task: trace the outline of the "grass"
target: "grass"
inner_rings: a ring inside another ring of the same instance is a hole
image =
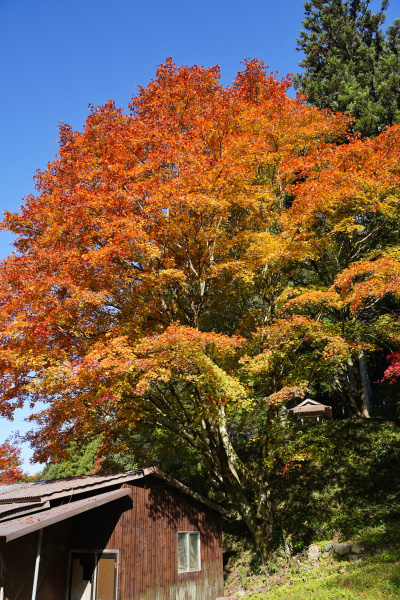
[[[351,539],[340,536],[340,540],[359,544],[366,549],[365,553],[353,556],[354,562],[334,554],[323,552],[329,540],[314,540],[313,545],[319,546],[320,554],[316,559],[308,558],[306,551],[291,557],[282,553],[282,549],[275,550],[263,567],[247,545],[238,546],[236,556],[233,552],[226,566],[226,584],[228,593],[250,600],[332,600],[344,598],[351,600],[392,600],[400,598],[400,521],[393,521],[388,523],[364,527],[360,524],[358,536]],[[267,582],[266,575],[267,571],[269,575]]]
[[[297,456],[306,450],[308,456],[275,478],[272,491],[276,532],[270,553],[264,563],[246,539],[245,532],[226,529],[224,541],[225,553],[225,584],[227,593],[248,600],[335,600],[340,598],[370,600],[385,600],[400,599],[400,430],[397,424],[379,418],[371,419],[349,419],[316,425],[312,423],[299,428],[289,423],[283,432],[280,446],[290,455]],[[307,558],[307,547],[317,544],[323,549],[328,541],[351,542],[364,546],[367,551],[358,562],[339,560],[324,553],[314,562]],[[277,449],[277,467],[280,460]]]
[[[335,600],[344,598],[350,600],[392,600],[400,598],[400,549],[392,547],[363,558],[361,562],[351,563],[344,561],[338,561],[332,558],[322,558],[313,569],[310,565],[304,564],[299,573],[289,576],[287,582],[282,584],[272,583],[265,593],[258,593],[245,596],[246,600]]]

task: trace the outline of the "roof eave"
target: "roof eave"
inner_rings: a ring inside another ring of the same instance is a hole
[[[79,500],[74,503],[51,508],[35,515],[36,519],[34,522],[20,523],[18,519],[11,520],[8,525],[5,523],[0,524],[0,537],[3,537],[8,542],[54,524],[110,502],[126,496],[130,496],[130,488],[123,488],[102,494],[97,497],[83,500]],[[7,534],[7,527],[11,529]],[[60,508],[65,509],[61,512]]]

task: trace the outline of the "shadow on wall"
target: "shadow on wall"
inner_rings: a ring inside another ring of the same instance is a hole
[[[202,545],[213,546],[216,537],[220,535],[216,520],[209,516],[213,511],[195,500],[172,487],[164,485],[156,480],[148,491],[148,501],[149,517],[155,521],[162,519],[166,519],[169,526],[172,529],[182,528],[184,530],[203,531],[207,531],[207,535],[202,536]]]
[[[106,547],[112,535],[121,516],[124,512],[132,509],[132,501],[130,497],[124,497],[104,506],[102,506],[81,514],[74,518],[71,537],[71,549],[89,550],[94,549],[99,550]]]

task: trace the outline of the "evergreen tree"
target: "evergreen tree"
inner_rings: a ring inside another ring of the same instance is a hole
[[[100,459],[96,458],[101,445],[101,438],[97,437],[85,446],[80,449],[75,441],[71,442],[69,449],[69,459],[47,464],[39,476],[40,480],[49,479],[55,479],[80,476],[85,475],[90,475],[94,472],[100,472],[104,473],[115,472],[121,472],[138,468],[139,466],[133,457],[132,452],[118,453],[109,453]]]
[[[305,71],[294,78],[294,86],[308,97],[310,103],[321,108],[328,108],[335,111],[348,112],[355,118],[354,130],[360,132],[362,136],[372,137],[380,133],[387,125],[391,125],[400,121],[400,20],[396,20],[384,34],[381,28],[386,19],[384,11],[388,6],[388,0],[382,0],[381,10],[373,14],[369,7],[371,0],[315,0],[304,4],[306,17],[303,23],[305,30],[301,32],[297,49],[304,52],[305,57],[299,64]]]
[[[101,440],[98,438],[88,444],[86,447],[79,449],[76,443],[72,441],[69,451],[69,459],[55,463],[47,464],[40,476],[39,479],[54,479],[84,475],[91,475],[95,467],[95,463],[97,452],[100,446]]]

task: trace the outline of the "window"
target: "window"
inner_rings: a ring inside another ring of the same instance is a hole
[[[116,600],[117,564],[117,555],[113,553],[89,552],[73,552],[71,555],[71,564],[69,600]]]
[[[200,532],[178,532],[178,573],[194,571],[198,571],[201,570],[200,550]]]

